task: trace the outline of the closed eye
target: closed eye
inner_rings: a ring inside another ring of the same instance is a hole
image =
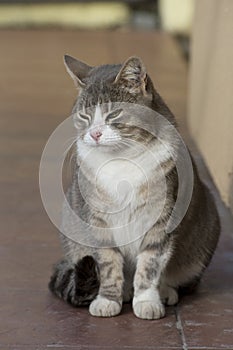
[[[88,125],[91,121],[91,116],[89,116],[89,115],[82,112],[78,112],[78,117],[79,115],[80,119],[88,123]]]
[[[105,120],[106,122],[110,122],[114,121],[118,118],[120,117],[122,110],[123,109],[117,109],[113,111],[108,114]]]

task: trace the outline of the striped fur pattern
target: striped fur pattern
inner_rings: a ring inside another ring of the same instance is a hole
[[[49,285],[52,292],[61,298],[75,306],[90,304],[89,311],[93,316],[108,317],[121,313],[122,303],[132,301],[134,314],[141,319],[159,319],[165,315],[164,304],[173,305],[178,302],[178,290],[195,286],[210,261],[216,247],[220,231],[218,215],[211,194],[200,180],[194,163],[194,189],[190,205],[181,223],[173,232],[167,234],[165,228],[177,198],[178,179],[175,163],[170,154],[176,154],[177,142],[169,130],[159,130],[166,144],[165,149],[155,135],[139,128],[120,121],[125,108],[115,108],[114,104],[124,102],[141,106],[146,106],[164,116],[172,125],[176,124],[173,115],[155,89],[142,61],[134,56],[121,65],[107,65],[96,67],[91,67],[69,56],[65,56],[65,64],[78,89],[78,97],[73,109],[74,121],[78,134],[76,145],[76,159],[73,179],[67,193],[68,202],[72,208],[84,221],[93,226],[106,229],[100,235],[86,231],[79,232],[65,204],[63,211],[63,231],[68,233],[73,224],[79,238],[86,237],[94,244],[82,245],[64,236],[60,236],[65,253],[64,259],[56,265]],[[119,182],[125,180],[131,183],[135,191],[131,198],[127,186],[116,194],[114,190]],[[123,226],[115,234],[109,231],[109,227],[116,227],[120,222]],[[133,239],[142,227],[147,227],[145,235]],[[97,178],[95,176],[102,163],[106,165]],[[163,203],[164,193],[164,179],[166,184],[166,199]],[[150,152],[156,155],[156,161],[151,161]],[[139,146],[136,150],[131,147],[133,141]],[[132,243],[126,244],[121,243],[127,238]],[[134,219],[133,223],[128,229],[124,228]],[[135,161],[139,166],[139,170],[133,167]],[[156,213],[161,209],[159,217],[155,220]],[[122,157],[110,162],[116,155]],[[147,203],[149,194],[151,201],[149,207]],[[147,179],[141,175],[141,168]],[[102,210],[95,209],[100,205]],[[125,210],[119,210],[123,205]],[[93,248],[99,245],[103,248]],[[92,150],[91,156],[87,155]]]
[[[49,285],[50,290],[60,298],[64,299],[67,302],[75,306],[83,305],[87,305],[97,296],[99,287],[99,276],[97,268],[97,264],[91,256],[86,256],[75,264],[70,261],[66,259],[62,260],[55,266],[52,278],[51,279]]]

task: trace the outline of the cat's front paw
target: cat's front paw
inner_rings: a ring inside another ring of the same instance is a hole
[[[92,316],[105,317],[110,317],[118,315],[120,313],[122,305],[119,303],[115,301],[99,296],[94,300],[93,300],[91,304],[90,303],[89,311]]]
[[[134,314],[138,317],[142,319],[159,319],[165,316],[165,309],[160,299],[160,297],[157,289],[152,288],[148,288],[150,289],[145,290],[138,295],[133,297],[133,308]]]
[[[162,303],[151,301],[140,301],[135,303],[134,302],[133,309],[134,313],[138,318],[145,319],[159,319],[165,316],[165,309]]]

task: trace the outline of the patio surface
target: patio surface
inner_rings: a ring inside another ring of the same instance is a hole
[[[228,211],[224,206],[210,178],[203,162],[188,136],[185,125],[187,78],[187,69],[177,46],[171,37],[163,33],[118,31],[106,32],[86,32],[45,30],[41,31],[15,31],[1,30],[0,35],[1,52],[0,59],[0,170],[1,201],[0,220],[0,274],[1,278],[0,295],[0,350],[85,349],[133,349],[137,350],[152,349],[233,349],[233,221]],[[167,308],[167,315],[164,319],[152,321],[138,320],[132,313],[131,306],[125,305],[121,314],[117,317],[109,319],[95,318],[89,315],[87,308],[73,308],[54,297],[47,288],[52,266],[62,256],[57,231],[48,219],[41,202],[38,183],[38,168],[41,154],[48,137],[59,123],[69,116],[75,93],[72,82],[66,73],[62,61],[63,53],[69,53],[93,65],[97,64],[119,62],[134,54],[139,56],[143,59],[156,86],[179,120],[184,137],[191,146],[202,177],[214,194],[221,218],[222,234],[216,253],[197,292],[182,299],[178,306]]]

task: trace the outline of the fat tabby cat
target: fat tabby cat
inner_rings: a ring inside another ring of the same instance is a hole
[[[194,161],[192,160],[194,180],[191,200],[183,219],[172,232],[167,232],[166,227],[176,201],[179,184],[175,158],[177,143],[169,128],[161,130],[160,139],[148,131],[153,128],[153,117],[145,130],[139,127],[136,119],[140,117],[142,124],[148,110],[152,110],[165,118],[169,124],[176,128],[176,123],[173,115],[154,87],[142,61],[136,57],[131,57],[123,64],[92,67],[66,54],[65,65],[77,88],[78,95],[72,112],[77,133],[75,148],[75,164],[71,183],[66,195],[68,206],[92,228],[91,230],[75,227],[78,237],[87,237],[92,244],[82,244],[79,239],[69,238],[69,231],[75,224],[66,203],[63,209],[63,217],[61,241],[64,249],[64,257],[55,267],[49,284],[50,290],[59,297],[75,306],[88,305],[90,314],[94,316],[109,317],[118,315],[121,311],[123,302],[132,302],[133,311],[136,316],[143,319],[159,319],[165,315],[165,305],[176,305],[180,290],[193,287],[198,283],[215,250],[220,232],[219,219],[213,199],[208,189],[200,180]],[[131,123],[127,123],[127,111],[124,106],[133,106],[134,110],[141,109],[145,112],[131,115]],[[127,186],[116,189],[117,184],[123,180],[131,183],[134,189],[133,195]],[[120,224],[116,235],[110,228]],[[166,197],[164,201],[164,182],[166,186]],[[161,137],[164,137],[165,146],[161,144]],[[135,164],[140,164],[140,169],[136,171]],[[151,200],[148,207],[148,192]],[[155,162],[151,157],[152,152]]]

